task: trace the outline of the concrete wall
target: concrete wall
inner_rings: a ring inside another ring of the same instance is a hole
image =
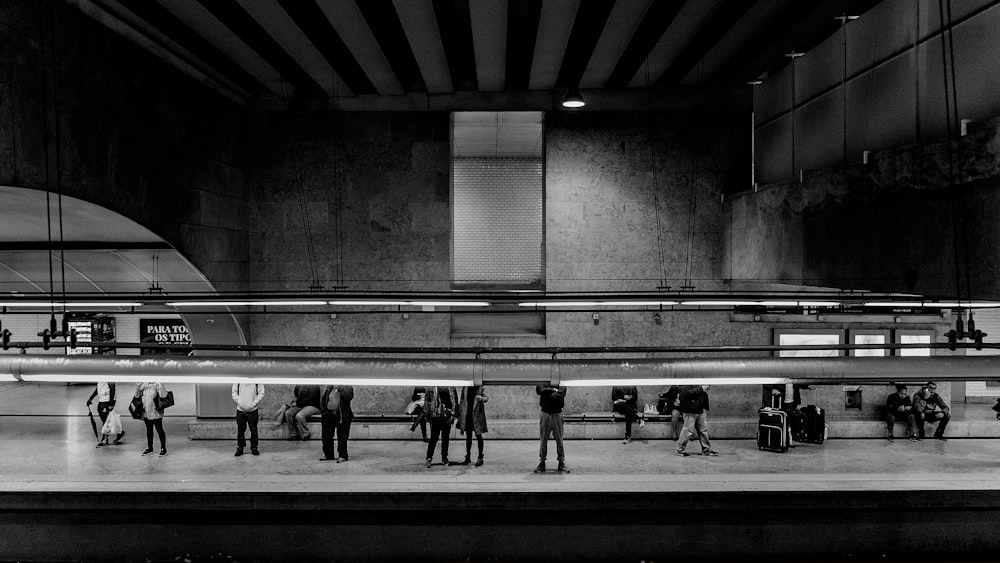
[[[1000,118],[970,124],[969,132],[954,149],[958,173],[954,190],[949,187],[949,146],[941,139],[915,146],[909,145],[872,154],[868,165],[856,164],[805,175],[803,183],[797,180],[774,184],[727,198],[727,211],[731,217],[726,236],[732,279],[780,281],[834,287],[919,293],[954,298],[960,290],[964,298],[998,299],[1000,292],[997,273],[1000,262],[1000,230],[996,227],[1000,200]]]
[[[241,142],[242,110],[86,17],[77,9],[59,0],[10,0],[0,4],[0,185],[56,190],[109,208],[143,224],[177,247],[220,287],[235,287],[246,275],[248,213]],[[46,179],[46,153],[48,157],[48,183]]]
[[[763,183],[779,182],[798,175],[800,170],[809,171],[862,161],[862,151],[879,151],[946,135],[949,108],[946,102],[939,4],[938,0],[885,0],[846,26],[846,35],[839,31],[784,69],[769,78],[755,90],[757,181]],[[1000,101],[995,94],[1000,84],[1000,74],[994,71],[1000,52],[1000,6],[988,0],[966,0],[950,3],[954,37],[955,78],[959,119],[982,120],[1000,113]],[[944,46],[950,57],[952,42],[946,41]]]

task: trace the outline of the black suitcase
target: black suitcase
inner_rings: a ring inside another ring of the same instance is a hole
[[[789,447],[788,440],[788,414],[782,410],[765,407],[759,410],[759,420],[757,438],[757,445],[760,450],[770,450],[786,453]]]
[[[804,440],[801,441],[819,444],[823,443],[826,437],[825,410],[814,405],[808,405],[800,410],[804,415]]]
[[[797,442],[807,442],[807,414],[802,410],[798,409],[789,412],[792,439]]]

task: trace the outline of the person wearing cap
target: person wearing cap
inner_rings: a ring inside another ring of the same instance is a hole
[[[944,432],[950,420],[950,408],[936,392],[937,387],[935,382],[931,381],[923,385],[919,391],[913,395],[913,409],[920,438],[925,438],[924,422],[940,422],[933,436],[936,439],[945,441]]]
[[[896,385],[896,393],[893,393],[888,396],[885,404],[885,414],[888,431],[888,441],[894,442],[894,428],[897,416],[906,416],[908,434],[910,441],[918,441],[915,429],[916,425],[916,417],[913,411],[912,402],[905,385]]]

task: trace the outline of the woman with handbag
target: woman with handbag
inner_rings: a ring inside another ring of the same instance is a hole
[[[163,426],[163,410],[159,399],[167,399],[168,392],[163,384],[158,382],[143,382],[137,384],[137,388],[134,396],[141,399],[143,407],[142,418],[146,426],[147,448],[140,454],[144,456],[153,453],[153,432],[155,427],[161,445],[160,456],[168,455],[165,445],[166,438]]]
[[[458,397],[455,387],[428,387],[425,401],[425,415],[430,419],[430,437],[426,453],[425,467],[430,469],[436,444],[440,436],[441,442],[441,459],[443,465],[449,465],[448,450],[451,426],[455,418],[454,412],[458,405]]]
[[[474,433],[478,447],[478,456],[475,466],[480,468],[484,463],[484,447],[483,434],[488,431],[485,410],[485,403],[489,401],[487,396],[484,392],[484,385],[463,388],[456,416],[458,429],[465,434],[466,455],[460,465],[467,465],[471,463],[472,438]]]

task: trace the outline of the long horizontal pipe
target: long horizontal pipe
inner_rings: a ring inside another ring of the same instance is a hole
[[[181,348],[188,350],[239,352],[328,353],[363,354],[534,354],[557,355],[604,353],[627,354],[664,353],[724,353],[859,350],[945,349],[952,347],[949,343],[901,343],[790,345],[712,345],[690,346],[617,346],[547,347],[510,347],[463,346],[435,347],[428,346],[392,347],[283,345],[203,344],[180,345],[140,343],[92,342],[79,342],[76,347],[95,347],[111,349],[176,350]],[[964,341],[954,344],[956,349],[1000,349],[1000,343],[983,343],[979,346],[973,342]],[[43,342],[10,342],[8,348],[13,349],[44,349]],[[48,343],[50,348],[70,348],[69,344],[60,340]]]
[[[624,380],[641,384],[666,384],[694,379],[704,379],[717,383],[744,384],[789,382],[820,384],[996,380],[1000,371],[1000,356],[983,356],[783,358],[653,359],[592,359],[586,360],[530,359],[511,360],[481,359],[363,358],[172,357],[52,356],[11,355],[0,357],[0,377],[20,381],[187,381],[228,383],[251,380],[292,384],[302,382],[351,382],[376,385],[410,385],[429,382],[442,385],[504,385],[523,384],[610,385]]]

